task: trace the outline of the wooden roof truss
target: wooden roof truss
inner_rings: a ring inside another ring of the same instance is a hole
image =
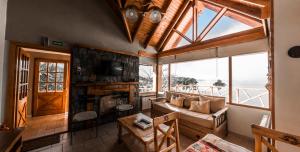
[[[270,0],[194,0],[152,0],[157,6],[159,6],[163,12],[166,12],[162,21],[158,23],[151,23],[149,20],[149,12],[140,17],[136,23],[129,23],[125,16],[125,10],[126,6],[134,4],[137,5],[137,0],[107,0],[115,11],[121,17],[128,41],[132,43],[137,38],[144,48],[150,45],[154,46],[158,52],[163,52],[173,50],[172,47],[179,43],[182,38],[191,44],[191,46],[200,45],[204,38],[224,15],[228,16],[255,28],[265,27],[264,24],[265,19],[270,16]],[[204,29],[201,33],[197,33],[198,15],[204,7],[205,7],[218,13],[215,16]],[[174,34],[179,35],[174,42],[173,46],[168,50],[165,49]],[[192,24],[192,37],[190,38],[184,35]],[[183,22],[187,26],[180,30],[178,30]],[[151,0],[140,0],[146,3]],[[148,5],[140,7],[150,7]],[[192,16],[190,13],[192,8]],[[264,29],[264,30],[263,32],[269,29]],[[251,30],[256,32],[255,30]]]

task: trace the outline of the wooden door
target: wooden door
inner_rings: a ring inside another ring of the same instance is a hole
[[[16,123],[17,127],[24,127],[22,126],[26,125],[27,107],[27,101],[29,85],[28,86],[29,67],[29,57],[21,52],[18,61],[19,68],[18,66],[18,70],[17,89],[18,87],[17,96],[18,94],[17,101],[17,106]]]
[[[47,60],[39,59],[35,61],[34,95],[33,108],[33,116],[38,116],[55,114],[64,113],[66,108],[67,90],[66,91],[67,79],[67,62],[63,61]]]

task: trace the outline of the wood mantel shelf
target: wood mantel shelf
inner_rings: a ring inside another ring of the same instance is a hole
[[[100,86],[115,85],[136,85],[140,83],[138,82],[119,82],[105,83],[95,83],[97,82],[93,83],[91,82],[89,83],[76,83],[75,86]]]

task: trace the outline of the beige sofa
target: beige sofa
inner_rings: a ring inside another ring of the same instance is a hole
[[[222,101],[223,103],[216,106],[211,104],[211,109],[212,113],[208,114],[205,114],[197,112],[190,111],[189,108],[190,102],[194,100],[202,100],[198,97],[201,95],[182,93],[166,92],[166,97],[160,98],[152,99],[152,112],[153,116],[159,116],[167,113],[174,112],[180,112],[179,128],[181,133],[194,139],[198,139],[204,137],[207,133],[211,133],[216,135],[220,137],[223,137],[227,135],[227,118],[226,113],[228,108],[225,105],[225,98],[221,97],[207,96],[201,96],[203,98],[218,102]],[[185,97],[183,104],[183,107],[177,107],[169,103],[171,96],[178,96]]]

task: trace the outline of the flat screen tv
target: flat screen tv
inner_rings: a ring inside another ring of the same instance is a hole
[[[96,64],[94,68],[93,67],[94,71],[94,74],[98,75],[107,76],[121,76],[123,75],[124,67],[124,63],[120,62],[115,62],[108,60],[103,60]]]

